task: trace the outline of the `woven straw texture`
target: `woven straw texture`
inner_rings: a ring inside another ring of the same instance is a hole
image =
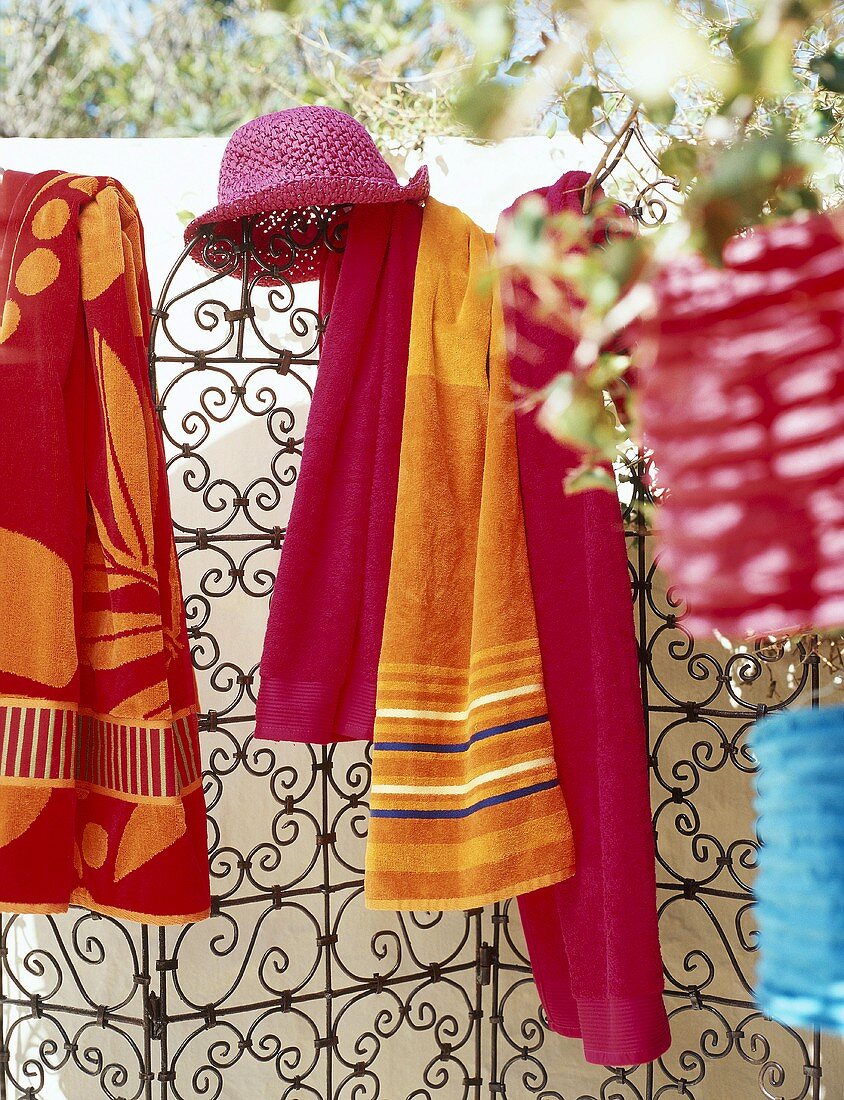
[[[190,223],[185,232],[185,242],[197,241],[191,255],[199,264],[220,271],[221,250],[213,246],[212,237],[237,241],[241,238],[238,223],[241,218],[262,214],[261,223],[268,227],[281,220],[281,212],[350,204],[424,200],[429,192],[428,169],[423,165],[406,186],[402,186],[365,129],[349,115],[325,106],[302,106],[262,116],[247,123],[234,132],[224,152],[220,170],[217,205]],[[283,272],[284,281],[297,282],[316,277],[319,267],[318,244],[313,253],[297,256],[294,264]],[[270,271],[260,275],[259,282],[269,284],[282,281]],[[240,264],[229,264],[226,273],[240,276]]]

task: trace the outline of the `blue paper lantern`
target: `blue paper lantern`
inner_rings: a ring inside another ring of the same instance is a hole
[[[758,721],[750,737],[759,768],[756,785],[756,806],[762,845],[755,888],[760,935],[760,960],[756,998],[765,1014],[788,1025],[815,1028],[844,1034],[844,706],[779,713]]]

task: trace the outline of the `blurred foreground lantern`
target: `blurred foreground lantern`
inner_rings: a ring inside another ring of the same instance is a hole
[[[761,959],[758,971],[757,1000],[766,1014],[786,1024],[844,1033],[844,807],[841,796],[844,786],[844,706],[779,714],[757,722],[752,735],[753,750],[759,764],[756,805],[762,846],[759,857],[759,873],[754,887],[758,902]]]
[[[645,441],[653,449],[659,483],[668,489],[659,521],[664,566],[689,607],[688,626],[695,633],[717,630],[731,636],[759,635],[844,625],[844,213],[791,218],[756,230],[727,244],[723,268],[714,268],[699,257],[684,258],[662,273],[657,282],[655,316],[645,326],[639,357]]]

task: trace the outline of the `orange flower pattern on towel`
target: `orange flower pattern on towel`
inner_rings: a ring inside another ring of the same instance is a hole
[[[0,631],[0,669],[54,688],[65,687],[71,680],[77,668],[77,654],[74,624],[74,601],[73,578],[67,562],[44,544],[19,532],[0,528],[0,563],[14,563],[14,568],[0,568],[0,605],[3,609],[3,627]]]
[[[59,235],[65,227],[71,216],[70,207],[65,199],[59,198],[54,198],[46,201],[34,215],[32,221],[32,230],[33,236],[40,240],[50,240]]]
[[[20,485],[19,498],[0,501],[0,601],[6,620],[0,635],[0,910],[50,912],[75,904],[152,923],[181,923],[208,915],[209,883],[195,685],[186,632],[161,443],[147,377],[149,297],[140,223],[132,198],[113,179],[56,174],[28,192],[24,183],[8,220],[7,239],[16,243],[0,286],[0,459]],[[36,423],[31,436],[14,431],[31,406]],[[29,491],[30,471],[38,471],[40,493]]]
[[[20,308],[15,300],[7,300],[4,305],[0,322],[0,344],[4,342],[12,336],[17,329],[20,322],[21,314]]]
[[[22,259],[15,273],[15,287],[23,296],[35,296],[53,284],[58,277],[61,267],[59,257],[51,249],[40,247],[35,249]]]

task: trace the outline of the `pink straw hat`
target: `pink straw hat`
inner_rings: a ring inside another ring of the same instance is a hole
[[[406,185],[402,186],[365,129],[351,116],[327,106],[301,106],[259,117],[236,129],[225,148],[220,169],[217,205],[190,223],[185,231],[185,244],[197,240],[191,254],[197,262],[216,271],[231,266],[230,274],[240,275],[240,263],[234,264],[231,247],[241,241],[239,219],[259,214],[253,229],[253,245],[279,231],[282,211],[360,203],[423,201],[429,194],[428,168],[423,165]],[[293,282],[316,277],[318,264],[305,247],[304,254],[267,265]],[[270,269],[258,280],[263,283],[279,282]],[[310,219],[304,219],[302,229],[306,243]],[[278,242],[274,241],[270,254],[275,262]]]

